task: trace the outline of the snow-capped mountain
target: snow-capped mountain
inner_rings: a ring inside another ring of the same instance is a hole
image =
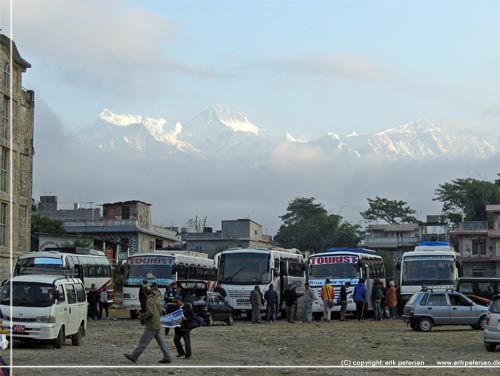
[[[116,114],[106,108],[102,111],[93,131],[87,134],[86,141],[100,148],[133,150],[138,153],[150,154],[156,158],[163,153],[168,154],[176,153],[191,155],[205,159],[216,158],[246,159],[255,161],[261,157],[268,158],[275,150],[288,144],[293,158],[293,150],[314,148],[316,156],[319,152],[326,158],[352,158],[358,160],[368,157],[395,160],[403,159],[416,160],[431,160],[435,158],[458,158],[465,156],[470,159],[483,159],[498,153],[498,147],[491,142],[474,135],[472,131],[461,131],[424,121],[415,121],[371,135],[361,135],[356,132],[342,134],[333,131],[315,139],[307,141],[287,132],[280,144],[268,139],[266,131],[251,121],[248,116],[221,105],[214,105],[194,116],[176,121],[168,121],[164,118],[156,118],[127,114]]]

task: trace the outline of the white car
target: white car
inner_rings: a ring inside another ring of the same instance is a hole
[[[6,282],[0,291],[0,308],[4,316],[3,323],[4,328],[8,329],[13,339],[29,340],[52,341],[55,348],[61,348],[65,341],[66,337],[71,337],[72,345],[79,346],[83,336],[85,336],[87,324],[87,304],[85,290],[81,279],[56,275],[32,275],[17,276]]]
[[[489,351],[495,351],[497,345],[500,345],[500,294],[493,296],[488,312],[485,323],[484,332],[484,342],[485,348]]]

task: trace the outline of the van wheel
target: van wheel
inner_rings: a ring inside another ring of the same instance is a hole
[[[433,323],[431,319],[426,317],[422,318],[421,318],[418,323],[418,329],[423,332],[427,332],[431,330],[433,326]]]
[[[214,319],[212,314],[208,314],[206,320],[206,326],[212,326],[214,322]]]
[[[234,321],[234,317],[233,314],[230,314],[230,315],[226,321],[227,325],[229,326],[233,325]]]
[[[486,343],[485,341],[484,345],[487,351],[492,352],[494,352],[496,348],[496,344],[490,343]]]
[[[72,345],[76,346],[80,346],[83,335],[83,328],[81,324],[78,330],[78,331],[78,332],[73,335],[72,335],[71,339],[72,341]]]
[[[59,331],[58,335],[54,341],[54,348],[60,349],[63,345],[65,340],[64,329],[64,327],[62,326]]]

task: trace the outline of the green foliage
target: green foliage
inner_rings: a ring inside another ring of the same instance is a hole
[[[377,250],[377,253],[383,258],[386,278],[391,279],[397,278],[396,277],[394,273],[395,273],[395,262],[393,254],[391,252],[384,250]]]
[[[376,198],[374,199],[367,198],[369,205],[369,209],[360,213],[365,220],[369,222],[380,220],[382,220],[390,224],[413,223],[417,223],[417,219],[412,215],[417,212],[408,206],[406,202],[399,200],[390,200],[376,196]]]
[[[280,217],[283,222],[279,229],[275,239],[281,246],[289,248],[297,248],[303,251],[309,250],[313,253],[323,251],[333,246],[340,247],[355,247],[359,243],[362,233],[359,225],[353,225],[346,222],[342,222],[342,217],[338,215],[330,214],[323,208],[322,204],[315,203],[315,198],[310,198],[298,197],[289,203],[286,214]]]
[[[37,215],[32,215],[31,224],[31,251],[38,251],[38,247],[39,233],[48,233],[52,234],[65,233],[63,225],[63,221],[57,220],[52,220],[46,217]]]
[[[485,205],[500,204],[500,178],[494,182],[490,182],[468,178],[466,179],[456,179],[449,183],[440,184],[436,192],[436,197],[432,200],[439,201],[443,204],[442,213],[453,223],[457,223],[461,222],[463,213],[465,221],[486,221],[487,218]]]
[[[89,238],[82,237],[78,237],[72,241],[64,242],[60,245],[63,247],[76,247],[89,248],[93,248],[93,240]]]

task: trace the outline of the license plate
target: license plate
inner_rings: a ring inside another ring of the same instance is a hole
[[[25,326],[23,325],[13,325],[13,328],[12,329],[14,333],[24,333],[25,331]]]

